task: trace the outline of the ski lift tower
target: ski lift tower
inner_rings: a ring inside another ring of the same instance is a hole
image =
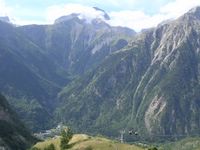
[[[125,130],[120,130],[120,142],[123,143],[124,143],[124,138]]]

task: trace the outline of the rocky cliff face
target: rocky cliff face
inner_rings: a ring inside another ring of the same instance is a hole
[[[133,96],[133,100],[136,100],[134,108],[136,116],[136,122],[142,122],[141,119],[137,120],[137,118],[144,117],[144,123],[145,127],[149,133],[154,133],[156,132],[164,134],[194,134],[198,132],[199,123],[197,118],[199,113],[198,109],[199,105],[199,100],[198,96],[199,90],[199,73],[198,69],[199,63],[199,25],[200,21],[197,15],[200,8],[196,8],[190,11],[186,14],[178,19],[169,23],[163,25],[154,30],[151,35],[153,40],[151,47],[152,58],[151,63],[147,70],[143,76],[143,81],[142,79]]]

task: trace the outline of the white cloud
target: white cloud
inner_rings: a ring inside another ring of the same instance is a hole
[[[0,16],[10,16],[11,14],[12,9],[6,5],[6,4],[4,0],[0,0]]]
[[[111,19],[109,22],[111,25],[116,26],[125,26],[133,29],[137,31],[140,31],[141,29],[153,27],[157,26],[159,23],[165,20],[170,19],[174,19],[182,15],[188,11],[192,8],[197,6],[200,5],[200,0],[176,0],[174,1],[169,3],[160,8],[160,10],[157,14],[153,15],[148,15],[141,11],[127,11],[113,12],[109,13]]]
[[[168,18],[165,15],[159,14],[152,16],[150,16],[141,11],[121,11],[119,12],[112,12],[109,14],[111,18],[111,19],[108,23],[113,26],[123,26],[131,28],[137,31],[141,31],[139,30],[146,28],[154,27],[159,23]]]
[[[161,3],[157,7],[162,6],[157,14],[150,15],[140,10],[132,10],[138,2],[137,0],[123,0],[125,1],[117,0],[107,0],[105,6],[109,4],[117,7],[129,9],[130,10],[118,11],[113,11],[107,12],[111,19],[110,21],[106,21],[111,25],[116,26],[123,26],[131,28],[137,31],[146,28],[154,27],[161,22],[168,19],[173,19],[178,17],[186,12],[193,7],[200,5],[200,0],[175,0],[163,5],[165,0],[155,0],[155,5],[157,1]],[[6,15],[15,20],[14,22],[21,25],[26,24],[39,24],[52,23],[59,17],[68,15],[72,13],[77,13],[82,14],[78,17],[86,19],[89,21],[94,18],[99,18],[103,19],[103,12],[97,11],[93,8],[85,5],[89,5],[91,1],[89,0],[85,0],[84,5],[76,3],[81,0],[74,0],[75,4],[73,3],[58,5],[49,6],[47,9],[44,9],[45,13],[38,12],[41,21],[37,20],[37,16],[30,17],[29,20],[25,20],[23,14],[26,14],[27,16],[31,16],[32,12],[35,16],[37,12],[32,11],[24,12],[24,8],[21,14],[19,13],[15,13],[15,11],[18,11],[17,7],[15,8],[8,7],[5,0],[0,0],[0,16],[4,16]],[[97,4],[97,6],[102,6],[103,1],[94,1],[94,4]],[[144,5],[146,0],[141,0]],[[27,12],[31,13],[27,15]],[[30,20],[32,18],[35,20]]]
[[[106,4],[109,5],[107,4],[119,7],[128,7],[129,8],[134,6],[137,2],[137,0],[106,0]]]
[[[108,0],[104,1],[100,0],[92,0],[94,1],[90,0],[70,0],[71,2],[90,6],[92,5],[93,6],[100,6],[112,8],[133,8],[133,7],[137,2],[138,4],[138,0]],[[157,0],[159,1],[161,0]]]
[[[200,0],[176,0],[174,1],[169,3],[161,8],[160,11],[162,13],[168,15],[168,17],[175,18],[179,17],[180,16],[185,13],[192,8],[198,6],[200,6]]]
[[[141,29],[153,27],[157,26],[159,23],[165,20],[170,19],[174,19],[182,15],[186,12],[193,7],[200,5],[200,0],[177,0],[168,3],[159,9],[161,10],[156,14],[152,15],[146,14],[142,11],[135,10],[114,11],[108,12],[108,13],[111,18],[111,20],[107,22],[111,25],[116,26],[123,26],[131,28],[137,31],[140,31]],[[102,13],[90,7],[81,5],[82,4],[69,4],[65,5],[60,5],[52,6],[47,9],[47,19],[49,23],[53,23],[55,19],[59,18],[59,17],[64,15],[68,15],[72,13],[80,13],[82,18],[86,18],[90,20],[97,17],[99,18],[103,18]],[[122,0],[108,0],[108,2],[113,4],[113,5],[117,6],[121,5]],[[126,0],[123,5],[125,5],[129,6],[134,5],[135,1],[136,0]]]
[[[57,5],[48,7],[46,14],[47,18],[47,22],[52,23],[53,23],[55,19],[59,18],[60,16],[64,16],[74,13],[78,13],[80,18],[85,19],[88,21],[90,21],[95,18],[99,18],[103,19],[104,18],[103,15],[104,15],[103,12],[99,11],[97,11],[93,8],[91,7],[85,6],[78,4],[68,4],[66,5]]]

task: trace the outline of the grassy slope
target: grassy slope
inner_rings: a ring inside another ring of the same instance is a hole
[[[113,141],[105,138],[99,137],[92,137],[82,134],[75,134],[70,142],[71,146],[72,144],[71,150],[102,150],[100,149],[107,150],[142,150],[144,149],[137,146],[125,144],[122,144],[116,141]],[[50,139],[44,142],[40,142],[33,146],[42,149],[43,149],[52,143],[55,145],[56,149],[56,150],[60,150],[59,146],[60,144],[60,138],[56,138],[54,139]]]
[[[181,140],[177,142],[174,142],[166,144],[159,149],[160,150],[200,150],[200,138],[187,138],[182,140]]]

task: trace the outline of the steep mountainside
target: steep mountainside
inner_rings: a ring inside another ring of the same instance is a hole
[[[56,96],[56,92],[60,90],[62,84],[67,83],[67,79],[56,71],[62,70],[48,58],[44,54],[42,50],[36,45],[19,33],[12,25],[0,21],[0,53],[0,77],[1,75],[0,84],[0,91],[6,95],[11,103],[15,106],[19,114],[19,116],[23,116],[23,119],[26,119],[26,123],[31,127],[34,123],[40,125],[39,129],[40,128],[44,128],[46,126],[44,120],[45,119],[49,120],[50,116],[49,112],[52,108],[54,102],[51,98]]]
[[[95,10],[103,12],[105,19],[98,18],[90,20],[86,18],[81,18],[79,14],[72,14],[57,19],[53,25],[32,25],[16,27],[8,23],[0,21],[0,89],[17,111],[20,117],[34,130],[39,130],[50,127],[54,121],[58,122],[62,121],[80,131],[105,134],[111,136],[118,136],[120,130],[125,129],[126,131],[131,128],[139,133],[136,138],[148,138],[148,136],[157,138],[164,137],[170,138],[198,135],[200,134],[200,25],[200,7],[196,7],[176,20],[161,23],[157,28],[145,30],[135,35],[135,32],[127,28],[117,27],[112,27],[104,22],[110,18],[102,9],[95,8]]]
[[[89,22],[80,18],[78,14],[73,14],[68,16],[64,16],[56,20],[53,25],[41,25],[15,26],[4,21],[0,21],[0,77],[0,91],[6,96],[21,118],[32,130],[39,130],[47,128],[53,124],[53,112],[57,105],[56,97],[58,92],[75,77],[81,75],[101,63],[104,58],[112,52],[125,47],[130,39],[136,33],[132,30],[127,28],[117,27],[111,27],[102,20],[98,18],[94,19]],[[97,8],[97,11],[103,11]],[[108,17],[106,13],[104,17]]]
[[[200,146],[200,138],[196,138],[198,137],[194,138],[189,138],[183,139],[179,141],[168,143],[162,146],[160,146],[160,149],[165,150],[199,150]]]
[[[171,137],[180,135],[184,136],[189,135],[196,135],[200,134],[200,109],[200,37],[200,8],[198,7],[191,10],[181,17],[176,20],[164,23],[153,29],[146,30],[136,35],[128,46],[122,50],[113,53],[108,57],[104,61],[101,65],[83,77],[78,79],[63,89],[59,96],[61,105],[57,112],[57,117],[66,122],[74,126],[79,130],[84,130],[92,132],[97,131],[112,136],[117,135],[119,130],[132,128],[140,133],[138,137],[144,138],[149,136],[154,137]]]
[[[5,98],[1,95],[0,96],[0,149],[13,150],[13,149],[18,150],[24,150],[26,149],[36,142],[36,140],[29,132],[24,126],[18,119],[16,115],[10,108]]]
[[[135,33],[133,30],[127,28],[117,27],[112,27],[107,24],[101,19],[94,19],[89,22],[83,19],[79,19],[78,14],[70,14],[72,15],[62,17],[57,19],[53,25],[40,25],[42,26],[37,25],[23,26],[18,28],[25,36],[40,47],[45,51],[47,57],[51,59],[57,64],[58,64],[67,70],[72,75],[82,74],[86,72],[97,65],[108,55],[112,52],[120,49],[127,45],[130,38],[132,38]]]

